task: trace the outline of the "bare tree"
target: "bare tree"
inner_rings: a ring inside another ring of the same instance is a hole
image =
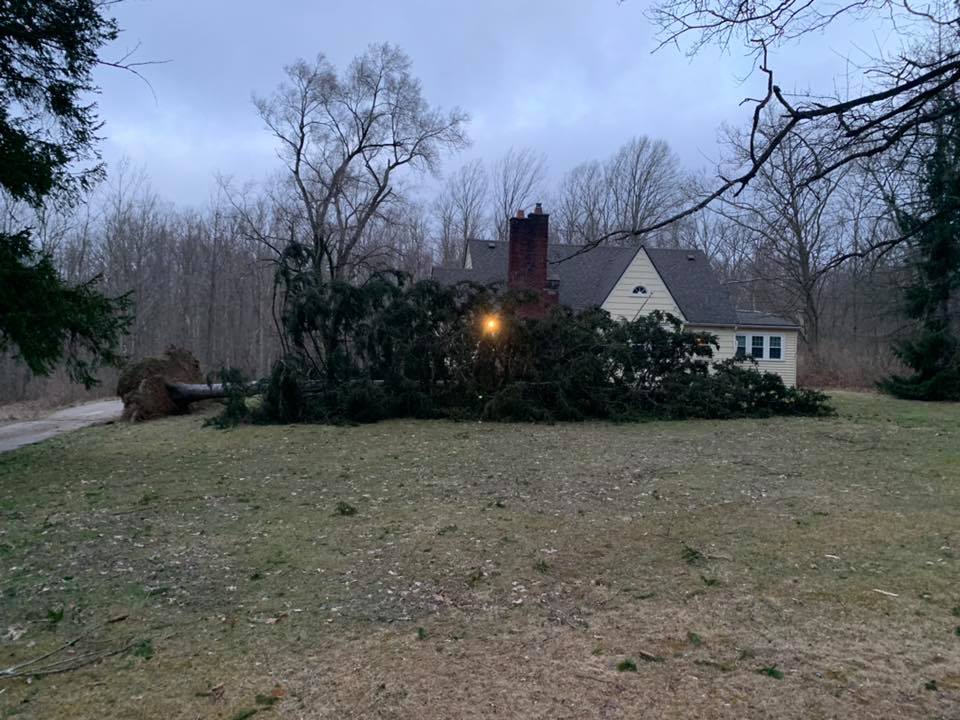
[[[378,223],[378,242],[384,249],[381,255],[382,261],[379,266],[383,269],[402,270],[417,280],[429,276],[434,259],[431,241],[431,227],[422,205],[409,203],[401,206],[389,217]]]
[[[600,161],[594,160],[582,163],[575,167],[564,176],[560,184],[558,204],[554,210],[560,234],[568,244],[581,244],[589,242],[608,232],[611,226],[611,200],[604,167]]]
[[[104,200],[102,238],[98,250],[101,271],[108,285],[129,292],[133,304],[134,318],[129,334],[124,340],[124,351],[136,357],[144,352],[143,341],[159,321],[160,304],[158,300],[166,290],[158,280],[164,276],[161,271],[165,262],[165,243],[168,237],[164,227],[166,218],[160,199],[151,188],[145,170],[132,168],[123,162],[114,176]]]
[[[680,182],[679,162],[665,141],[651,139],[645,136],[637,136],[625,143],[608,162],[605,169],[605,180],[610,196],[612,220],[615,227],[631,231],[654,224],[671,214],[676,208],[680,200],[679,188]]]
[[[426,104],[419,82],[412,76],[410,59],[399,49],[388,44],[372,46],[339,74],[321,54],[312,64],[301,60],[285,68],[286,78],[272,96],[255,98],[256,110],[279,143],[279,154],[285,165],[292,200],[284,204],[292,227],[310,249],[313,270],[330,278],[349,278],[361,265],[358,253],[369,228],[387,204],[398,200],[397,174],[404,169],[433,170],[442,152],[465,146],[464,126],[467,116],[457,109],[445,113]],[[286,238],[262,237],[278,255]]]
[[[502,241],[507,239],[507,221],[519,209],[523,209],[535,201],[535,193],[545,186],[547,164],[545,155],[536,152],[529,148],[518,150],[510,148],[507,153],[493,164],[491,175],[492,179],[492,219],[496,238]]]
[[[743,276],[746,267],[753,257],[753,240],[739,223],[731,221],[720,212],[703,212],[686,217],[663,229],[669,237],[669,244],[678,247],[699,249],[709,258],[722,277],[729,281]],[[709,180],[701,175],[688,177],[682,189],[682,203],[692,203],[705,192],[704,188],[708,186]]]
[[[901,312],[901,284],[909,274],[906,246],[886,242],[902,237],[889,199],[901,191],[883,183],[872,165],[853,167],[839,188],[836,200],[838,209],[836,230],[844,239],[843,249],[851,256],[841,265],[834,265],[824,281],[820,322],[820,365],[846,366],[845,371],[859,370],[859,376],[869,384],[879,376],[890,373],[893,360],[890,345],[904,322]],[[875,245],[884,248],[865,257],[860,251]],[[857,362],[849,362],[852,354]]]
[[[441,264],[445,266],[457,266],[462,262],[467,240],[482,236],[486,212],[489,206],[489,178],[482,160],[477,159],[461,166],[446,178],[433,204],[437,227],[437,243]]]
[[[454,220],[457,234],[463,241],[481,236],[484,219],[484,213],[489,203],[489,179],[483,162],[478,159],[461,166],[449,179],[444,189],[449,195],[455,213]]]
[[[441,193],[432,200],[431,207],[433,217],[434,247],[439,264],[444,267],[458,267],[462,261],[463,250],[462,239],[457,232],[456,211],[451,196]]]
[[[940,0],[928,6],[915,7],[907,0],[854,0],[850,3],[774,0],[746,3],[739,0],[659,0],[648,13],[659,32],[659,48],[684,45],[691,56],[710,44],[726,49],[739,42],[751,53],[764,80],[761,92],[742,101],[752,107],[746,154],[739,166],[719,175],[713,189],[669,215],[636,228],[616,228],[589,245],[630,236],[644,236],[703,209],[723,196],[742,194],[781,144],[797,138],[808,159],[800,184],[814,183],[865,159],[881,157],[890,165],[911,161],[915,145],[928,139],[935,122],[957,110],[948,100],[960,80],[960,7],[955,0]],[[840,22],[866,22],[878,28],[876,34],[890,39],[878,54],[849,62],[865,80],[860,92],[843,95],[834,87],[801,94],[786,93],[776,81],[774,54],[780,46],[815,35]],[[902,237],[884,238],[882,246],[867,245],[857,250],[859,258],[902,241]],[[836,265],[854,256],[846,251],[831,260]]]
[[[824,281],[831,268],[830,260],[846,248],[840,229],[839,189],[848,169],[814,182],[807,182],[810,158],[798,136],[790,135],[776,146],[770,160],[759,169],[749,191],[736,197],[724,197],[716,212],[745,230],[753,241],[753,266],[767,286],[777,288],[771,299],[776,310],[802,318],[803,336],[812,355],[816,359],[820,337],[820,319]],[[735,163],[749,156],[751,136],[731,130],[727,139]]]
[[[633,241],[631,230],[649,225],[672,213],[681,201],[681,174],[678,160],[664,141],[637,136],[625,143],[606,162],[590,161],[577,166],[564,176],[560,186],[558,210],[560,231],[569,243],[590,245],[603,241],[619,244]],[[662,238],[647,238],[648,241],[657,241]]]

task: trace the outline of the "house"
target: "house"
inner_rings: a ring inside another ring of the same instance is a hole
[[[549,305],[559,303],[576,310],[598,305],[616,318],[631,319],[658,309],[680,318],[688,330],[714,333],[719,340],[718,360],[739,356],[753,357],[761,369],[779,374],[787,385],[796,384],[796,364],[799,327],[794,322],[766,312],[736,310],[704,253],[694,249],[601,246],[582,252],[584,246],[549,244],[549,217],[539,205],[527,216],[521,211],[509,221],[509,241],[468,240],[462,268],[433,268],[433,278],[446,285],[467,281],[483,284],[505,283],[508,287],[533,289],[541,292],[542,302],[532,313],[543,312]]]

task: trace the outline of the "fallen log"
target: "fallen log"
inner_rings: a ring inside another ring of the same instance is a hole
[[[179,406],[185,406],[193,402],[212,399],[218,399],[227,397],[228,391],[222,383],[206,384],[192,383],[166,382],[166,388],[171,400]],[[261,381],[254,381],[246,384],[245,389],[246,394],[254,394],[260,390]]]
[[[190,403],[210,399],[219,399],[227,397],[228,392],[222,383],[215,383],[211,384],[199,383],[166,382],[167,392],[171,400],[179,405],[184,406]],[[268,378],[247,383],[245,389],[247,396],[264,392],[268,382]],[[328,386],[323,382],[307,382],[299,384],[300,391],[305,394],[321,392]],[[381,386],[385,383],[382,379],[375,379],[371,381],[373,385]],[[438,381],[437,385],[444,385],[443,381]]]
[[[226,398],[229,394],[228,387],[220,383],[204,383],[199,364],[190,352],[184,349],[171,346],[162,356],[146,358],[127,367],[118,380],[117,392],[124,404],[124,418],[134,422],[144,421],[188,412],[191,403],[205,400]],[[264,390],[268,380],[260,380],[244,384],[243,391],[248,395],[255,394]]]

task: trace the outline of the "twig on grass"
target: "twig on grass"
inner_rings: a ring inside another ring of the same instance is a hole
[[[107,625],[117,623],[126,619],[128,615],[119,615],[95,626],[65,643],[44,654],[30,660],[0,670],[0,679],[48,675],[70,671],[97,661],[123,652],[131,648],[135,642],[135,638],[130,638],[119,647],[107,649],[102,651],[93,651],[81,655],[53,661],[45,665],[39,665],[44,661],[74,646],[79,642]]]
[[[589,675],[577,672],[571,673],[576,677],[586,680],[598,682],[616,686],[620,686],[622,684],[616,681],[591,675]]]
[[[136,638],[132,637],[118,647],[100,652],[93,652],[83,655],[55,662],[49,665],[15,673],[6,677],[12,678],[29,676],[34,677],[58,674],[71,671],[99,661],[125,652],[136,645]]]
[[[131,637],[117,647],[101,651],[96,651],[52,662],[46,665],[38,666],[42,658],[38,658],[16,666],[0,671],[0,679],[26,677],[34,677],[58,674],[71,671],[127,651],[136,645],[136,637]],[[58,652],[69,646],[64,646],[53,652]],[[49,657],[53,653],[48,653],[45,657]]]
[[[642,650],[638,650],[636,653],[638,657],[647,662],[663,662],[663,658],[652,653]]]
[[[149,512],[180,503],[202,500],[218,500],[229,499],[235,495],[206,495],[200,494],[194,495],[166,498],[163,502],[147,505],[143,505],[130,509],[112,511],[110,514],[114,516],[118,516]]]

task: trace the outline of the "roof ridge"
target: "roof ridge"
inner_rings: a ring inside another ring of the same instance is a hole
[[[503,245],[509,244],[509,240],[500,240],[473,238],[469,238],[466,242],[473,242]],[[559,247],[585,247],[588,243],[580,244],[562,243],[552,242],[548,242],[548,246]],[[597,246],[600,247],[613,247],[611,246]]]
[[[702,249],[695,247],[668,247],[648,246],[644,245],[643,247],[648,250],[660,251],[662,252],[666,251],[675,252],[698,252],[706,255]]]
[[[666,247],[650,246],[642,243],[636,246],[630,245],[595,245],[593,249],[635,250],[643,246],[644,250],[679,252],[697,252],[705,254],[700,248],[692,247]],[[556,247],[579,248],[588,247],[592,243],[576,243],[548,242],[548,246]],[[501,240],[478,238],[468,238],[466,242],[471,242],[491,244],[508,244],[510,240]]]

